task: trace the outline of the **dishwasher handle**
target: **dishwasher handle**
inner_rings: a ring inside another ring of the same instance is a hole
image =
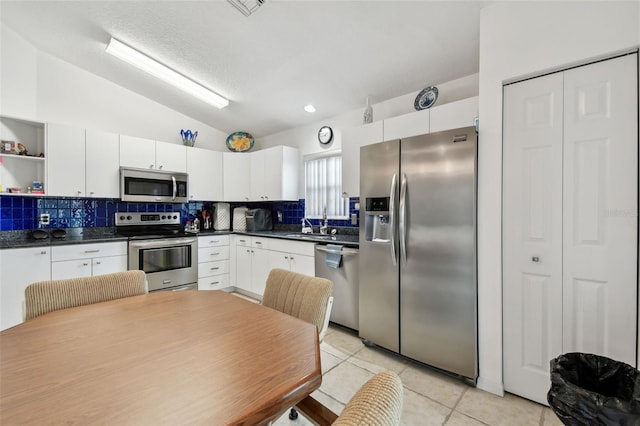
[[[332,254],[339,254],[345,256],[356,255],[360,252],[358,250],[350,249],[334,250],[328,249],[323,246],[316,246],[316,250],[319,251]]]

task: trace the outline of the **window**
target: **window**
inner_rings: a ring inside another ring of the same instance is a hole
[[[348,219],[348,198],[342,198],[342,159],[340,151],[333,151],[329,154],[323,154],[319,156],[310,156],[305,158],[305,217],[310,218],[322,218],[325,207],[327,217],[331,219]]]

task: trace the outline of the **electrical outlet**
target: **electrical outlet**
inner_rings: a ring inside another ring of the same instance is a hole
[[[358,202],[356,203],[354,203],[354,210],[360,210],[360,203]]]
[[[356,213],[352,213],[351,216],[351,224],[353,225],[357,225],[357,220],[358,218]]]
[[[42,213],[39,217],[39,224],[42,225],[49,225],[50,223],[50,214],[46,213]]]

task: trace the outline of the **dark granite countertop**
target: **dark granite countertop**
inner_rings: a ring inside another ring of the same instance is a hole
[[[247,232],[233,232],[237,234],[264,237],[285,239],[295,241],[311,242],[323,244],[340,244],[355,247],[359,246],[359,235],[353,235],[340,234],[332,235],[323,235],[318,233],[308,234],[301,234],[300,232],[296,232],[277,230],[271,231]]]
[[[5,231],[0,233],[0,249],[24,248],[35,247],[42,247],[64,245],[108,242],[127,241],[127,237],[115,234],[113,228],[70,228],[66,230],[68,234],[63,238],[54,238],[51,234],[50,230],[45,230],[50,234],[48,238],[42,239],[35,239],[32,235],[32,231]]]
[[[61,245],[127,241],[127,237],[116,234],[114,228],[66,228],[67,234],[65,238],[58,239],[51,236],[45,239],[34,239],[31,231],[6,231],[0,232],[0,249],[56,246]],[[341,244],[357,248],[359,244],[359,235],[352,229],[342,230],[349,233],[339,233],[335,235],[322,235],[318,233],[308,234],[302,234],[297,231],[285,229],[277,229],[270,231],[248,232],[204,230],[194,234],[200,236],[238,234],[291,240],[324,244]],[[52,230],[46,230],[50,235]]]

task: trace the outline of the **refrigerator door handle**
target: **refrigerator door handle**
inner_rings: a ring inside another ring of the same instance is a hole
[[[400,254],[402,265],[405,265],[407,261],[406,238],[406,202],[407,180],[406,174],[403,174],[402,177],[400,190],[399,213],[399,234]]]
[[[395,227],[396,191],[397,193],[397,176],[398,175],[394,174],[391,181],[390,195],[389,210],[389,229],[391,230],[390,234],[390,243],[392,261],[394,266],[398,265],[397,264],[397,259]]]

